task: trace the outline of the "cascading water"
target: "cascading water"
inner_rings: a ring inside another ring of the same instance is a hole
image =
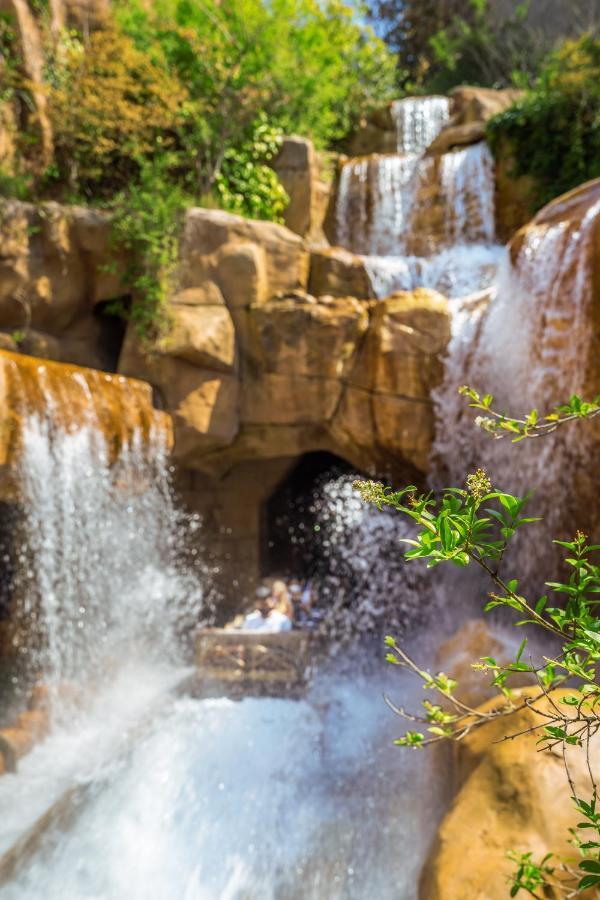
[[[126,380],[82,370],[70,372],[57,381],[55,366],[37,365],[36,379],[45,403],[40,408],[38,396],[33,403],[26,378],[17,373],[18,410],[22,418],[18,472],[22,502],[25,513],[23,557],[28,559],[20,584],[22,633],[38,640],[34,654],[29,646],[29,657],[50,685],[99,678],[108,669],[113,670],[123,658],[174,660],[178,634],[197,622],[202,601],[202,589],[196,574],[182,569],[177,556],[183,522],[172,501],[167,466],[169,431],[161,414],[147,413]],[[114,430],[103,423],[97,407],[113,403]],[[128,427],[123,425],[128,411],[133,419]],[[127,392],[129,410],[121,399]]]
[[[19,773],[0,778],[0,851],[10,847],[47,807],[75,784],[92,787],[65,835],[51,829],[33,858],[0,884],[2,900],[122,898],[212,900],[365,900],[414,900],[419,871],[446,797],[432,770],[441,761],[424,754],[403,755],[389,746],[398,724],[378,698],[384,688],[415,708],[423,691],[396,672],[362,671],[346,644],[302,700],[169,698],[169,690],[182,676],[178,639],[202,608],[202,568],[181,565],[182,534],[191,525],[177,514],[168,486],[165,434],[152,414],[132,414],[138,388],[131,381],[99,400],[105,375],[72,375],[58,384],[38,370],[36,402],[21,407],[21,488],[27,510],[20,595],[24,622],[34,617],[40,638],[34,661],[57,686],[74,681],[83,686],[84,709],[60,720],[53,734],[20,763]],[[501,404],[546,405],[582,387],[586,336],[567,354],[559,346],[569,314],[583,318],[589,298],[583,253],[597,209],[573,231],[558,223],[529,233],[511,269],[506,260],[495,301],[480,298],[453,304],[454,330],[444,383],[436,395],[438,418],[434,478],[440,483],[463,483],[466,472],[483,462],[502,488],[558,483],[565,497],[578,453],[556,436],[532,457],[525,444],[516,449],[483,436],[474,446],[470,416],[456,396],[456,386],[466,381],[497,394]],[[419,156],[447,117],[447,106],[420,101],[395,107],[403,156],[347,163],[340,184],[339,225],[347,246],[364,252],[379,297],[399,287],[438,286],[455,298],[490,285],[500,252],[493,244],[493,212],[489,154],[482,144],[432,161]],[[450,574],[425,583],[416,564],[404,567],[398,542],[407,532],[398,517],[364,507],[350,492],[349,478],[336,479],[323,489],[319,524],[328,558],[319,575],[341,641],[352,632],[400,631],[432,608],[437,594],[436,628],[407,634],[421,664],[433,661],[437,644],[458,625],[468,606]],[[104,412],[119,395],[129,402],[108,422]],[[112,433],[123,417],[129,425]]]
[[[398,153],[350,160],[343,165],[340,174],[336,210],[336,240],[338,244],[363,256],[375,297],[384,298],[395,291],[426,287],[437,289],[453,299],[489,287],[494,280],[501,251],[495,242],[493,160],[485,142],[430,158],[424,153],[448,120],[448,102],[446,98],[430,97],[399,101],[393,108],[398,130]]]
[[[404,154],[419,154],[425,151],[449,120],[450,114],[450,104],[448,98],[444,96],[430,96],[424,103],[422,98],[406,98],[393,103],[391,113],[396,126],[397,140],[397,152]]]
[[[525,441],[515,445],[507,437],[496,441],[481,429],[473,428],[473,413],[458,394],[458,386],[466,383],[483,392],[494,394],[496,407],[519,415],[535,408],[543,414],[575,393],[585,397],[588,372],[594,365],[591,355],[590,311],[593,300],[593,280],[588,267],[600,214],[600,201],[590,204],[579,221],[571,222],[568,216],[533,222],[517,244],[511,261],[507,256],[498,278],[495,296],[488,301],[468,301],[455,307],[453,333],[447,361],[444,383],[435,395],[438,425],[434,457],[438,483],[462,483],[467,472],[482,464],[498,487],[522,495],[532,490],[531,510],[544,518],[537,531],[546,540],[546,553],[531,554],[525,546],[516,556],[515,569],[538,588],[540,571],[547,573],[552,570],[552,537],[570,539],[579,523],[573,518],[571,532],[563,532],[572,512],[574,485],[585,476],[592,454],[592,429],[580,427],[576,441],[568,430],[561,430],[538,441]]]
[[[385,690],[397,689],[397,678],[376,665],[368,675],[346,654],[344,676],[333,666],[324,668],[304,699],[173,699],[169,692],[184,676],[178,638],[200,614],[203,592],[198,572],[180,564],[182,532],[190,525],[174,510],[165,465],[166,437],[159,417],[135,414],[135,383],[75,372],[40,364],[29,387],[21,385],[20,471],[22,496],[26,507],[22,617],[42,636],[34,660],[61,695],[73,693],[49,736],[20,761],[18,773],[0,778],[0,896],[5,900],[46,897],[165,900],[175,897],[280,900],[359,900],[374,893],[383,900],[412,900],[422,860],[446,797],[430,774],[431,759],[415,753],[399,768],[397,751],[390,745],[398,726],[384,704],[373,700]],[[117,441],[101,411],[117,401],[115,425],[127,414],[129,427],[118,429]],[[339,522],[341,500],[331,489],[326,499]],[[58,830],[39,818],[53,803]],[[33,834],[36,848],[32,859],[25,851]],[[62,816],[68,815],[69,830],[61,831]],[[35,384],[35,403],[26,402]],[[395,798],[402,798],[402,816]]]

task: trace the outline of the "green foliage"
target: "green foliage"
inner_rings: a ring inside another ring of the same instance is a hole
[[[600,414],[600,395],[592,401],[585,401],[577,395],[572,395],[568,402],[560,405],[548,414],[540,418],[537,410],[533,409],[523,418],[515,418],[497,411],[492,406],[494,399],[491,394],[481,396],[478,391],[466,385],[459,388],[459,393],[471,400],[470,407],[485,412],[485,416],[477,416],[474,424],[497,438],[511,435],[513,444],[527,438],[543,436],[552,432],[563,425],[584,418],[592,418]]]
[[[569,41],[549,56],[532,90],[519,102],[491,120],[487,127],[488,140],[495,154],[509,154],[514,161],[514,175],[531,175],[536,185],[535,204],[537,208],[585,181],[600,176],[600,41],[590,33],[575,41]]]
[[[256,122],[251,138],[238,149],[230,149],[226,151],[215,183],[216,192],[224,209],[256,219],[266,219],[283,223],[283,214],[289,199],[273,170],[266,163],[275,157],[281,144],[282,134],[281,129],[271,127],[264,114]]]
[[[398,80],[406,91],[445,92],[460,84],[471,84],[492,87],[504,87],[516,82],[520,85],[530,84],[544,56],[552,48],[553,38],[545,27],[536,22],[536,0],[524,0],[514,4],[512,10],[499,12],[497,3],[489,0],[371,0],[373,18],[384,25],[384,33],[390,45],[398,54]]]
[[[451,22],[431,37],[430,46],[432,52],[431,71],[427,80],[428,90],[444,92],[459,84],[470,84],[494,87],[507,87],[517,80],[519,84],[526,84],[532,81],[548,48],[546,43],[539,40],[527,24],[526,19],[530,3],[526,1],[518,4],[512,14],[498,20],[490,14],[490,8],[487,0],[470,0],[470,10],[467,6],[467,15],[454,16]]]
[[[168,328],[169,322],[166,304],[172,275],[177,262],[179,232],[185,210],[190,204],[190,196],[173,179],[169,164],[173,161],[166,155],[156,161],[139,160],[139,178],[110,202],[113,219],[112,238],[115,246],[130,252],[130,266],[126,274],[126,282],[133,296],[131,307],[127,309],[118,304],[112,306],[111,312],[122,315],[131,321],[142,341],[153,340]]]
[[[139,48],[147,51],[159,44],[169,69],[186,85],[192,98],[199,103],[206,126],[200,148],[200,164],[209,175],[226,146],[240,147],[260,112],[287,133],[299,133],[311,136],[320,147],[342,139],[364,112],[394,96],[394,59],[385,46],[361,20],[362,10],[339,0],[270,0],[205,0],[200,4],[182,0],[159,0],[150,8],[139,0],[118,3],[117,19]]]
[[[74,35],[68,35],[59,46],[49,68],[49,105],[55,136],[55,170],[52,174],[56,180],[68,184],[71,189],[91,199],[110,195],[124,188],[137,177],[141,161],[162,155],[174,145],[176,132],[186,109],[187,91],[169,72],[149,55],[139,51],[128,37],[115,28],[110,27],[92,34],[87,47]]]
[[[539,715],[540,723],[507,737],[513,739],[524,733],[536,733],[540,751],[562,750],[573,800],[582,820],[572,832],[572,842],[581,855],[577,863],[548,854],[538,864],[530,853],[509,854],[517,867],[511,885],[511,897],[523,890],[535,897],[546,896],[546,886],[571,897],[600,883],[600,814],[597,810],[597,788],[590,762],[590,741],[600,730],[600,686],[597,673],[600,660],[600,621],[597,610],[600,587],[600,545],[592,545],[580,531],[569,541],[555,541],[566,553],[564,562],[567,574],[564,580],[547,581],[548,591],[540,597],[528,598],[519,588],[518,578],[504,574],[506,551],[518,532],[539,520],[524,514],[528,498],[494,490],[485,472],[480,469],[468,476],[465,488],[448,488],[439,495],[419,494],[413,485],[396,492],[375,481],[356,481],[355,488],[363,499],[379,507],[391,507],[415,523],[415,536],[404,541],[411,548],[405,553],[406,560],[424,559],[429,569],[448,562],[463,568],[473,563],[486,573],[492,585],[485,611],[505,606],[518,614],[517,626],[535,626],[552,635],[558,650],[537,663],[524,661],[527,638],[523,639],[514,660],[505,666],[492,657],[483,657],[472,666],[489,673],[502,701],[497,706],[476,710],[464,704],[456,694],[457,682],[443,673],[433,675],[418,666],[392,636],[386,637],[387,661],[410,671],[423,682],[423,687],[438,693],[445,701],[444,708],[425,699],[421,711],[412,713],[389,704],[411,726],[395,743],[417,749],[443,740],[457,741],[494,719],[527,709]],[[472,401],[471,406],[487,411],[485,429],[496,435],[512,434],[516,440],[536,438],[576,420],[589,419],[600,413],[598,402],[588,403],[575,396],[547,416],[539,418],[535,410],[520,420],[493,410],[493,398],[464,386],[460,391]],[[587,800],[577,794],[564,751],[567,746],[580,747],[586,755],[591,799]],[[529,673],[538,685],[538,696],[518,700],[508,686],[508,677],[515,672]],[[549,696],[549,690],[568,684],[568,692]],[[549,701],[542,712],[535,707],[535,700]]]
[[[31,188],[31,179],[26,175],[9,172],[0,167],[0,198],[15,198],[21,200],[27,200],[29,196]]]

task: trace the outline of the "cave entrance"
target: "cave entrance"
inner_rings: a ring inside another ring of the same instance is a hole
[[[329,452],[320,451],[307,453],[295,463],[262,506],[260,536],[260,570],[263,577],[274,575],[304,579],[313,575],[319,556],[319,539],[318,522],[320,490],[325,483],[341,476],[356,473],[356,469],[342,459]]]
[[[117,372],[119,360],[127,329],[127,315],[131,305],[131,299],[128,295],[114,300],[97,303],[94,309],[93,314],[99,325],[100,332],[98,341],[103,369],[110,372]]]

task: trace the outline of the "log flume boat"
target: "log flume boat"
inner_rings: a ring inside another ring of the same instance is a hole
[[[247,696],[261,696],[293,698],[304,696],[322,649],[322,639],[311,632],[296,628],[288,632],[268,633],[218,628],[202,629],[196,639],[196,660],[197,682],[193,692],[196,696],[227,696],[237,700]]]

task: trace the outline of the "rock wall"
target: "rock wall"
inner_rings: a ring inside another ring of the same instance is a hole
[[[331,179],[327,174],[323,156],[315,151],[312,141],[302,137],[293,136],[284,138],[279,154],[271,164],[288,195],[289,202],[284,213],[284,224],[292,231],[316,244],[327,243],[323,231],[323,224],[327,211],[331,186]]]
[[[534,709],[543,710],[545,701],[538,700],[532,706],[507,718],[499,718],[469,736],[459,745],[455,766],[460,788],[450,809],[443,821],[428,860],[423,868],[418,900],[504,900],[508,894],[510,877],[517,867],[507,857],[507,851],[532,852],[534,860],[539,860],[550,852],[569,857],[575,854],[569,842],[570,832],[580,817],[574,809],[561,751],[539,753],[536,744],[538,732],[523,735],[516,740],[502,741],[505,736],[540,725],[545,720]],[[580,796],[588,798],[590,792],[585,751],[575,746],[568,753],[569,770]],[[591,764],[597,764],[600,747],[596,737],[591,744]],[[527,688],[526,697],[539,696],[539,689]],[[490,710],[497,703],[495,699],[481,708]],[[525,692],[515,691],[517,703]]]
[[[179,486],[188,504],[203,513],[212,536],[208,553],[215,566],[242,572],[248,582],[257,576],[259,565],[261,510],[271,493],[300,456],[311,451],[328,451],[364,471],[391,475],[398,480],[422,478],[427,468],[434,423],[430,392],[440,381],[450,326],[446,298],[425,289],[379,301],[368,300],[370,288],[364,267],[356,257],[336,250],[313,250],[298,236],[278,224],[250,221],[219,211],[193,209],[188,213],[181,244],[180,286],[171,299],[173,330],[152,348],[142,348],[132,331],[128,332],[118,370],[145,379],[155,387],[173,416],[175,431],[174,458],[180,469]]]
[[[126,261],[110,244],[110,224],[102,214],[92,210],[49,203],[38,206],[16,202],[4,202],[0,208],[0,346],[55,360],[103,369],[114,368],[119,350],[119,322],[100,315],[103,301],[119,298],[124,292],[121,277]]]
[[[309,281],[316,289],[335,280],[323,267],[324,252],[311,254],[303,241],[279,225],[247,220],[222,212],[197,209],[189,211],[182,239],[180,289],[172,298],[173,331],[152,349],[142,348],[130,331],[121,357],[120,371],[149,380],[164,396],[166,408],[173,412],[176,432],[176,458],[182,465],[217,477],[242,461],[296,456],[310,449],[329,449],[363,469],[393,470],[407,466],[425,472],[433,425],[429,392],[442,378],[441,360],[450,331],[445,299],[429,291],[398,295],[379,303],[342,294],[342,282],[338,281],[338,296],[308,293]]]

